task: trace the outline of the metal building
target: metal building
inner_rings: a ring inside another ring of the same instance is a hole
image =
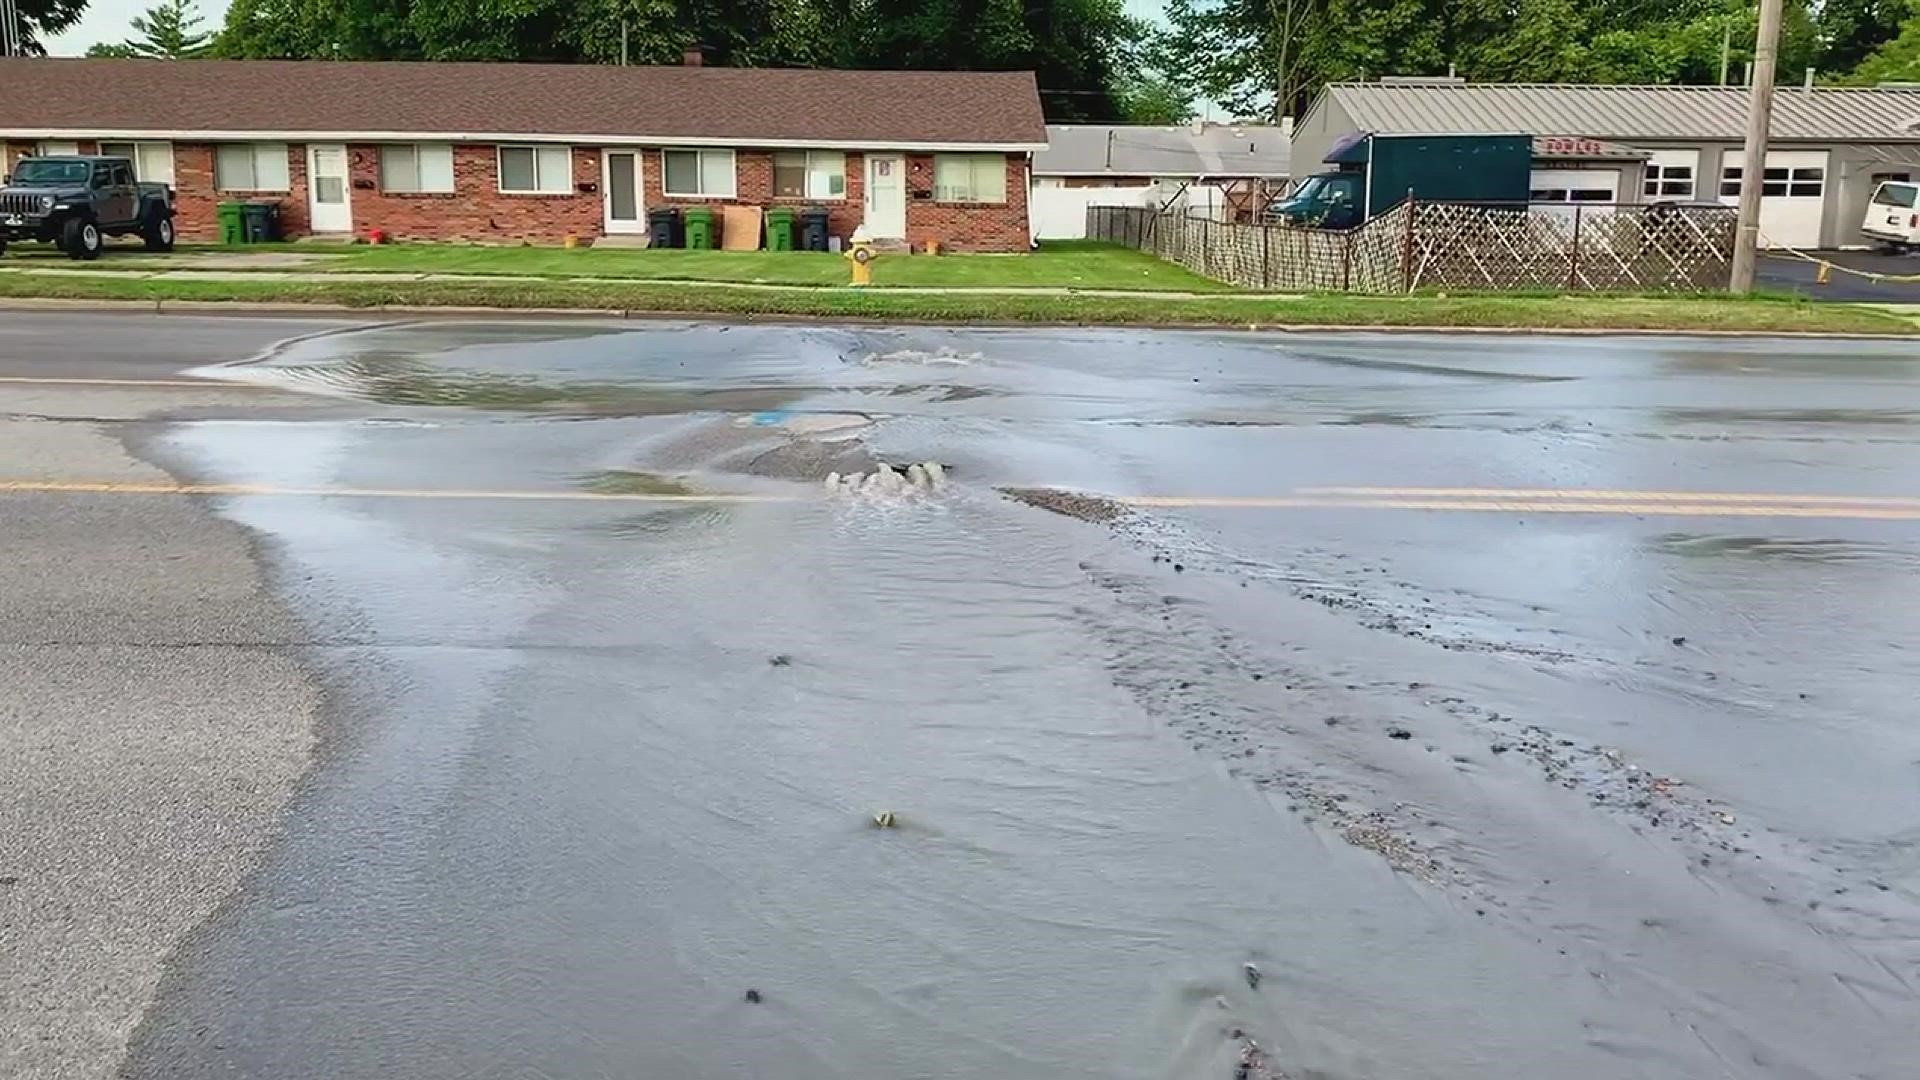
[[[1535,138],[1534,198],[1541,201],[1620,203],[1664,201],[1737,203],[1742,179],[1741,156],[1748,93],[1744,87],[1523,84],[1471,84],[1459,79],[1389,79],[1376,83],[1331,84],[1322,92],[1292,132],[1294,174],[1313,173],[1335,143],[1352,133],[1435,134],[1527,133]],[[1776,96],[1761,208],[1762,240],[1769,246],[1803,249],[1865,246],[1859,230],[1870,194],[1881,180],[1920,178],[1920,84],[1857,89],[1780,87]]]

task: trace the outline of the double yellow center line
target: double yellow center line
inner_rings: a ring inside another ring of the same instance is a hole
[[[1280,496],[1119,495],[1073,492],[1121,506],[1143,508],[1286,510],[1388,510],[1468,513],[1565,514],[1682,517],[1819,518],[1874,520],[1920,520],[1920,497],[1872,495],[1645,491],[1605,489],[1423,487],[1305,487]],[[0,495],[37,494],[535,501],[718,504],[790,502],[811,496],[770,493],[631,493],[546,489],[465,489],[297,486],[0,479]]]

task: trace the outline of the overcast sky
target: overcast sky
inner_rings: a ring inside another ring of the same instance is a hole
[[[75,28],[54,38],[49,44],[49,51],[54,55],[80,55],[91,45],[102,42],[117,42],[128,38],[130,18],[153,5],[153,0],[91,0],[88,10]],[[199,0],[199,9],[204,16],[203,29],[217,28],[223,19],[229,0]],[[1162,6],[1161,0],[1127,0],[1127,7],[1136,16],[1157,18]]]

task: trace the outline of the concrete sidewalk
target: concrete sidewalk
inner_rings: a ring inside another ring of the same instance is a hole
[[[549,283],[553,284],[651,286],[793,293],[851,292],[853,286],[614,276],[564,276],[472,274],[405,271],[323,271],[270,268],[250,269],[175,269],[150,271],[67,266],[52,267],[0,265],[0,274],[58,278],[73,277],[131,280],[227,282],[427,282],[505,284]],[[906,295],[968,295],[1078,296],[1143,299],[1280,301],[1303,299],[1303,293],[1210,292],[1084,288],[1061,286],[961,286],[873,285],[872,291]]]

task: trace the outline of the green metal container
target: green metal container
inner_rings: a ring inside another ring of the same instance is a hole
[[[690,207],[683,212],[685,244],[688,249],[713,249],[718,245],[713,210],[708,207]]]
[[[243,202],[224,202],[217,205],[217,217],[219,228],[219,242],[224,245],[236,245],[248,242],[246,234],[246,208]]]
[[[795,249],[795,226],[796,214],[793,208],[785,207],[773,207],[765,210],[765,225],[766,229],[765,248],[770,251],[791,251]]]

